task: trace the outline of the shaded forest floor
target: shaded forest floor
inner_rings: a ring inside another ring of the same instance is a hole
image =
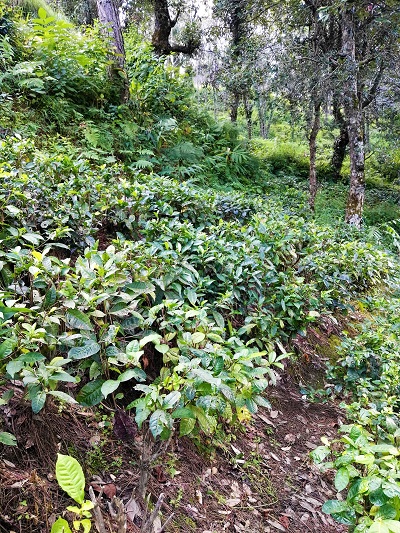
[[[163,522],[173,514],[164,531],[213,533],[232,532],[296,532],[301,531],[333,533],[347,530],[321,512],[322,503],[336,495],[330,474],[323,474],[310,462],[309,451],[321,444],[320,437],[336,438],[338,426],[343,422],[343,414],[334,403],[309,403],[299,392],[298,379],[311,381],[320,379],[323,361],[315,354],[299,357],[300,362],[279,381],[277,387],[270,389],[268,395],[273,410],[261,409],[250,423],[246,421],[238,432],[216,446],[216,438],[203,441],[197,446],[187,438],[172,442],[167,454],[154,469],[148,486],[154,502],[162,491],[165,495],[162,513]],[[72,409],[59,411],[53,406],[44,414],[34,415],[19,393],[7,407],[5,415],[13,418],[14,431],[21,445],[17,448],[8,448],[0,463],[0,532],[48,532],[55,517],[60,515],[71,502],[58,487],[54,477],[54,463],[57,451],[75,456],[84,466],[88,483],[97,491],[103,490],[104,515],[108,516],[108,503],[115,494],[124,501],[128,517],[128,532],[140,532],[140,512],[130,498],[138,480],[138,456],[131,447],[117,439],[114,433],[112,411],[104,410],[104,416],[95,416],[90,410]],[[311,329],[310,336],[315,338],[316,331]]]

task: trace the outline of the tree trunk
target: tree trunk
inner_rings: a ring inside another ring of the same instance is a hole
[[[252,116],[253,107],[252,103],[248,100],[247,96],[244,96],[243,98],[245,114],[246,118],[247,125],[248,139],[251,140],[252,138],[252,127],[253,129]]]
[[[345,218],[346,222],[359,228],[361,227],[364,201],[365,195],[365,158],[363,112],[358,89],[358,75],[359,67],[356,59],[354,10],[348,6],[345,6],[342,12],[342,56],[344,59],[344,65],[345,73],[343,90],[344,98],[344,111],[347,124],[349,141],[350,161],[350,188],[347,203]]]
[[[115,61],[119,68],[124,69],[125,61],[125,51],[124,44],[120,22],[118,11],[114,2],[114,0],[97,0],[97,5],[99,18],[99,22],[105,27],[106,35],[114,47],[115,53]]]
[[[316,158],[317,146],[316,141],[317,137],[320,127],[321,111],[321,107],[322,103],[320,100],[314,100],[312,125],[309,137],[310,168],[309,171],[309,205],[312,212],[316,211],[315,210],[315,200],[318,186],[316,168]]]
[[[257,109],[259,121],[260,130],[260,134],[261,138],[266,139],[267,137],[267,133],[266,112],[266,106],[264,98],[260,95],[257,99]]]
[[[154,29],[152,37],[152,44],[156,52],[160,55],[167,55],[171,53],[169,38],[174,24],[170,17],[167,0],[154,0]]]
[[[238,112],[240,97],[238,93],[235,91],[232,95],[232,99],[230,107],[230,118],[232,123],[236,123],[237,122]]]
[[[333,176],[335,180],[339,181],[341,178],[341,171],[346,153],[346,149],[348,145],[349,141],[347,124],[343,121],[340,128],[340,132],[334,142],[333,148],[333,152],[331,160],[331,165],[333,172]]]
[[[168,0],[153,0],[154,10],[154,28],[152,38],[152,45],[155,51],[159,55],[168,55],[174,52],[190,55],[194,53],[200,46],[200,42],[194,40],[190,40],[186,43],[182,45],[170,43],[170,39],[172,30],[177,24],[180,13],[180,7],[174,19],[171,18],[169,10]]]
[[[109,76],[114,79],[115,83],[120,86],[120,95],[119,93],[120,102],[125,103],[129,98],[129,82],[125,70],[125,52],[124,43],[118,10],[114,0],[97,0],[97,5],[99,21],[103,26],[105,36],[110,42],[114,48],[114,52],[112,58],[114,65],[109,68]]]

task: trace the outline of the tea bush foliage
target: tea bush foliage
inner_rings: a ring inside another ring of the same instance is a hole
[[[343,341],[338,362],[330,372],[337,386],[353,393],[349,414],[355,423],[344,427],[340,447],[327,441],[313,453],[315,460],[336,471],[335,488],[346,495],[326,503],[323,509],[358,532],[399,531],[398,437],[398,301],[379,301],[367,295],[372,289],[387,290],[397,281],[400,240],[396,221],[387,222],[397,210],[394,199],[386,215],[371,214],[370,220],[381,224],[358,231],[338,223],[330,226],[314,220],[307,206],[304,179],[308,164],[302,146],[255,141],[249,151],[232,125],[217,121],[196,103],[190,77],[154,54],[149,47],[127,35],[127,67],[130,83],[130,100],[121,105],[119,82],[109,77],[109,50],[96,27],[80,32],[63,18],[50,16],[39,3],[36,17],[26,19],[0,2],[0,128],[0,376],[5,389],[0,406],[10,401],[15,381],[22,386],[35,414],[46,408],[48,402],[68,402],[91,408],[113,397],[114,405],[133,411],[138,429],[148,428],[156,442],[169,439],[175,430],[182,436],[212,435],[256,412],[259,406],[269,407],[266,390],[274,385],[287,357],[287,344],[323,313],[344,311],[361,298],[366,308],[380,316]],[[0,444],[17,445],[9,431],[0,431]],[[320,196],[334,213],[335,206],[327,187]],[[377,188],[371,192],[379,201]],[[336,186],[335,196],[344,191]]]

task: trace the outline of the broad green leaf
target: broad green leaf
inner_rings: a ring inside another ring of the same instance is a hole
[[[335,500],[327,500],[322,507],[322,511],[327,514],[333,514],[340,513],[347,510],[348,506],[347,506],[346,502]]]
[[[97,342],[93,341],[87,341],[83,346],[71,348],[68,353],[69,358],[76,360],[87,358],[92,356],[96,354],[100,351],[101,347]]]
[[[126,284],[126,288],[138,294],[146,293],[155,291],[155,287],[152,283],[144,282],[133,282],[127,285]]]
[[[195,332],[194,334],[193,332],[191,339],[192,343],[197,344],[199,344],[204,341],[205,337],[205,334],[201,332]]]
[[[104,380],[98,379],[85,384],[79,392],[76,399],[82,406],[88,407],[93,406],[98,404],[102,401],[104,397],[101,390]]]
[[[46,19],[47,15],[46,10],[42,7],[41,6],[38,10],[38,13],[39,19]]]
[[[254,397],[254,400],[259,406],[264,407],[270,409],[272,409],[271,403],[265,398],[262,396],[258,395]]]
[[[31,243],[36,246],[37,245],[39,245],[40,241],[44,239],[43,238],[40,234],[29,232],[25,233],[20,236],[25,240]]]
[[[84,500],[84,494],[85,480],[82,468],[77,460],[70,456],[59,454],[57,455],[56,470],[56,478],[61,488],[75,501],[79,504],[82,504]]]
[[[385,525],[387,525],[391,533],[400,533],[400,521],[394,520],[385,520]]]
[[[184,292],[186,292],[186,295],[189,301],[193,306],[195,305],[198,298],[198,297],[195,291],[191,289],[188,289]]]
[[[151,411],[150,409],[144,406],[138,407],[140,406],[137,406],[135,416],[135,420],[137,424],[139,429],[141,429],[141,427],[144,421],[147,420],[148,416],[150,415]],[[129,405],[128,408],[130,407]]]
[[[11,361],[7,364],[6,369],[7,373],[10,375],[11,379],[14,379],[16,374],[17,374],[25,367],[25,363],[24,362],[17,359],[12,361]]]
[[[387,481],[382,484],[382,489],[385,495],[389,497],[389,498],[393,498],[397,496],[400,497],[400,486],[396,483],[388,481]]]
[[[49,391],[47,394],[51,395],[61,400],[71,404],[76,404],[78,403],[73,397],[68,394],[61,391]]]
[[[221,379],[219,378],[215,378],[212,374],[212,373],[207,370],[205,370],[201,368],[195,368],[189,373],[195,376],[202,381],[218,386],[221,385]]]
[[[196,420],[192,418],[182,418],[180,423],[179,430],[179,436],[181,437],[190,434],[194,428],[196,424]]]
[[[155,344],[155,349],[159,352],[163,354],[166,354],[169,350],[170,349],[168,345],[169,344]]]
[[[163,406],[162,404],[163,409],[172,409],[179,401],[181,397],[181,393],[178,391],[173,391],[166,396],[163,401]]]
[[[109,394],[110,394],[114,392],[119,386],[121,382],[117,380],[108,380],[103,383],[103,384],[101,388],[101,392],[105,399]]]
[[[390,529],[389,528],[383,521],[379,520],[376,520],[373,525],[368,529],[368,533],[390,533]]]
[[[24,354],[23,354],[18,357],[18,360],[23,362],[26,363],[32,363],[42,361],[46,358],[40,353],[36,352],[29,352]]]
[[[51,286],[46,293],[43,302],[42,306],[46,309],[52,307],[56,301],[57,299],[57,293],[55,288],[53,284]]]
[[[337,471],[334,482],[336,490],[340,492],[346,488],[350,480],[350,478],[348,470],[346,466],[343,466]]]
[[[165,411],[159,409],[152,413],[149,422],[149,426],[154,438],[155,438],[161,434],[167,425],[167,420]]]
[[[369,499],[371,503],[372,504],[376,506],[381,506],[388,502],[388,495],[387,497],[381,488],[379,488],[369,494]]]
[[[223,357],[218,357],[215,359],[213,371],[217,376],[223,369],[224,367],[224,361]]]
[[[258,408],[257,404],[253,399],[249,398],[245,400],[245,404],[248,410],[251,414],[255,414],[258,410]]]
[[[83,529],[83,533],[89,533],[91,529],[91,524],[92,526],[91,520],[87,518],[80,520],[80,525],[81,525]]]
[[[162,339],[161,335],[157,334],[150,334],[146,336],[139,340],[139,344],[140,348],[151,342],[155,343]]]
[[[81,311],[77,309],[68,309],[66,315],[66,320],[67,324],[70,328],[88,331],[92,331],[93,327],[91,323],[90,318]]]
[[[374,455],[370,454],[363,454],[361,455],[357,455],[354,459],[355,462],[359,464],[367,465],[371,465],[374,463],[375,459]]]
[[[36,414],[41,411],[41,410],[44,406],[46,401],[46,392],[42,390],[40,390],[36,392],[36,393],[31,399],[31,401],[32,411]]]
[[[129,369],[124,372],[118,377],[118,381],[123,382],[128,381],[132,379],[134,379],[137,381],[145,381],[147,376],[145,372],[140,368],[132,368],[134,369]]]
[[[391,445],[379,444],[381,445],[373,445],[369,447],[370,450],[379,453],[388,454],[396,456],[399,455],[399,449]]]
[[[14,348],[17,344],[17,341],[13,339],[5,339],[0,345],[0,360],[3,359],[8,356],[12,353]]]
[[[376,518],[389,519],[394,519],[396,516],[397,512],[395,507],[389,503],[382,505],[379,509],[376,515]]]
[[[6,432],[0,432],[0,443],[9,446],[16,446],[17,444],[16,437],[10,433]]]
[[[68,523],[66,520],[61,517],[59,517],[53,525],[51,529],[51,533],[72,533]]]
[[[195,419],[196,417],[195,415],[190,408],[182,407],[183,408],[178,408],[171,413],[172,418],[177,419],[190,418]]]
[[[219,312],[215,311],[212,312],[215,321],[218,327],[222,329],[225,329],[225,321],[223,317]]]

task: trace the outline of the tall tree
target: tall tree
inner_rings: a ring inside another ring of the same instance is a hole
[[[192,55],[199,47],[201,43],[196,28],[192,28],[192,32],[186,32],[187,41],[182,44],[175,44],[171,43],[171,34],[173,29],[177,24],[182,12],[182,2],[179,3],[174,17],[171,16],[170,7],[168,0],[152,0],[154,8],[154,29],[152,37],[152,44],[155,51],[160,55],[167,55],[174,52]]]
[[[343,63],[343,104],[349,142],[350,158],[350,185],[345,218],[347,222],[357,227],[361,227],[365,192],[365,158],[364,131],[362,107],[362,102],[360,101],[358,80],[359,67],[356,55],[356,29],[357,19],[351,2],[344,2],[341,13],[341,28],[342,48],[341,52]]]
[[[127,101],[129,97],[129,84],[125,69],[125,51],[124,42],[119,14],[116,2],[116,0],[97,0],[97,5],[99,20],[103,27],[106,38],[109,40],[113,50],[112,55],[113,65],[110,69],[110,75],[120,87],[120,98],[121,102]]]
[[[103,26],[105,30],[105,34],[114,48],[114,59],[117,65],[122,69],[124,69],[125,63],[125,50],[119,14],[115,0],[97,0],[97,5],[99,21]]]

